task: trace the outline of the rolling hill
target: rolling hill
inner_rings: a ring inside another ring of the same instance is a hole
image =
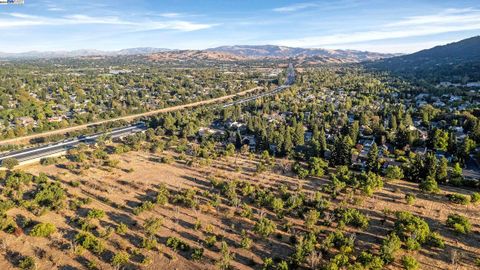
[[[367,64],[367,66],[372,67],[376,69],[385,70],[404,75],[409,76],[421,77],[435,81],[442,81],[449,80],[457,82],[461,82],[476,81],[480,80],[480,36],[476,36],[471,38],[466,39],[456,42],[420,51],[412,54],[384,59]]]
[[[86,50],[62,51],[46,51],[44,52],[36,51],[21,53],[0,53],[0,58],[26,59],[35,58],[67,58],[105,56],[132,56],[136,55],[145,56],[150,60],[159,61],[213,60],[226,61],[231,61],[281,59],[293,59],[301,63],[343,63],[360,62],[381,59],[387,57],[391,57],[394,55],[351,50],[337,50],[298,48],[270,45],[251,46],[249,45],[240,45],[236,46],[225,46],[203,50],[173,50],[158,48],[133,48],[116,51]]]
[[[271,45],[261,45],[257,46],[245,45],[238,45],[236,46],[224,46],[215,48],[207,49],[209,51],[222,52],[250,58],[301,58],[320,57],[336,59],[340,60],[342,62],[358,62],[370,60],[375,60],[393,56],[394,55],[363,51],[349,50],[330,50],[318,48],[319,49],[307,48],[298,48],[281,46]]]
[[[0,53],[0,58],[24,59],[39,58],[68,58],[96,56],[117,56],[140,55],[144,55],[168,51],[168,49],[158,48],[144,47],[139,48],[134,48],[124,49],[116,51],[108,51],[84,49],[80,50],[66,51],[34,51],[19,53]]]

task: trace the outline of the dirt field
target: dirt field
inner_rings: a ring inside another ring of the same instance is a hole
[[[250,234],[254,223],[250,220],[239,216],[234,207],[225,205],[225,199],[218,208],[207,204],[200,197],[199,210],[174,205],[158,206],[134,216],[133,211],[143,200],[154,198],[156,189],[163,183],[172,191],[193,187],[200,194],[213,191],[209,179],[212,175],[219,179],[248,181],[252,183],[267,186],[286,185],[292,190],[298,186],[310,191],[315,190],[329,180],[323,179],[302,180],[272,172],[255,175],[255,160],[232,157],[216,161],[210,166],[186,166],[183,161],[166,164],[157,162],[157,156],[143,152],[132,152],[111,158],[120,160],[118,168],[108,171],[103,168],[90,168],[82,174],[76,174],[57,166],[31,166],[24,169],[34,174],[45,173],[59,180],[68,191],[68,197],[92,198],[92,202],[75,211],[66,209],[58,213],[50,212],[38,218],[26,210],[11,209],[8,214],[18,220],[25,217],[38,221],[54,223],[59,230],[50,239],[33,237],[23,234],[19,236],[0,232],[2,256],[0,260],[0,269],[12,269],[16,253],[37,257],[38,269],[85,269],[92,261],[100,269],[113,269],[109,262],[115,251],[122,250],[135,255],[130,258],[135,267],[145,269],[217,269],[214,263],[220,259],[220,241],[224,240],[235,255],[232,266],[237,269],[261,269],[262,258],[274,255],[287,257],[293,251],[287,234],[280,230],[266,240],[250,235],[254,242],[250,250],[239,248],[240,232],[244,229]],[[357,197],[356,207],[371,218],[370,226],[366,231],[348,230],[356,233],[356,245],[369,250],[380,245],[384,236],[393,228],[393,216],[385,213],[391,211],[406,210],[424,218],[433,231],[438,231],[445,238],[446,246],[444,250],[425,248],[411,253],[421,264],[421,269],[474,269],[474,259],[480,255],[480,215],[479,206],[471,205],[465,206],[449,203],[443,194],[432,196],[419,193],[416,184],[399,181],[391,181],[371,198],[354,195],[350,198],[342,197],[335,201],[334,207],[344,204],[352,205],[352,201]],[[124,236],[114,233],[105,240],[107,252],[99,256],[87,251],[80,253],[73,248],[73,239],[76,231],[72,221],[76,215],[84,215],[92,208],[105,210],[106,216],[98,220],[99,231],[117,227],[121,222],[128,226],[128,232]],[[213,232],[217,237],[217,242],[213,248],[205,248],[204,259],[195,263],[183,251],[175,252],[164,244],[169,236],[175,236],[193,247],[200,247],[205,238]],[[150,217],[162,217],[163,225],[157,233],[159,248],[155,251],[147,251],[141,248],[144,221]],[[469,235],[459,235],[445,227],[445,222],[449,213],[460,213],[469,217],[474,229]],[[413,206],[406,205],[404,196],[408,191],[417,197]],[[284,218],[296,227],[304,224],[302,219]],[[463,189],[443,188],[444,192],[471,193]],[[401,269],[399,259],[387,269]],[[452,256],[456,256],[457,264],[454,268],[451,264]],[[195,224],[201,221],[201,229],[195,229]],[[324,231],[333,229],[323,226]]]

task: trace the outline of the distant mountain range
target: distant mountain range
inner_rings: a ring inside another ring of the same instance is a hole
[[[0,58],[59,58],[79,57],[98,56],[116,56],[139,55],[145,55],[162,52],[168,51],[169,49],[158,48],[144,47],[139,48],[132,48],[115,51],[87,50],[89,49],[69,51],[34,51],[19,53],[0,53]]]
[[[476,81],[480,80],[480,36],[476,36],[467,39],[441,46],[437,46],[433,48],[417,52],[412,54],[389,58],[384,59],[370,63],[368,66],[375,68],[389,71],[406,75],[413,75],[419,78],[422,77],[433,79],[439,81],[444,80],[465,81]]]
[[[372,52],[352,50],[331,50],[318,48],[298,48],[281,46],[269,45],[249,46],[251,45],[239,45],[235,46],[224,46],[215,48],[207,49],[207,51],[211,51],[228,53],[239,56],[250,58],[297,58],[320,57],[334,58],[336,59],[345,60],[349,62],[358,62],[370,60],[375,60],[395,56],[394,54],[384,54]]]
[[[189,56],[194,60],[218,60],[231,61],[261,59],[281,59],[290,58],[301,59],[312,58],[316,61],[325,62],[336,62],[340,63],[347,62],[358,62],[381,59],[387,57],[391,57],[395,55],[351,50],[338,50],[316,49],[298,48],[270,45],[248,46],[250,45],[239,45],[237,46],[225,46],[203,50],[173,50],[158,48],[134,48],[115,51],[85,50],[40,52],[36,51],[21,53],[0,53],[0,58],[18,58],[22,59],[33,58],[56,58],[106,56],[150,55],[152,55],[151,59],[158,61],[188,60]]]

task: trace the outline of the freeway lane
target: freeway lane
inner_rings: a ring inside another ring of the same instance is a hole
[[[82,136],[72,139],[53,144],[28,149],[20,150],[1,155],[0,158],[0,163],[4,160],[8,158],[13,158],[17,159],[20,163],[36,159],[50,156],[56,154],[61,153],[73,148],[81,143],[94,143],[97,139],[105,134],[106,135],[112,138],[117,138],[138,132],[146,130],[146,127],[144,123],[138,123],[138,124],[116,129],[105,133],[101,133],[95,134],[88,136]]]
[[[263,97],[270,96],[274,95],[288,88],[290,86],[288,85],[283,85],[271,91],[264,93],[256,95],[246,98],[242,99],[229,103],[223,105],[222,107],[225,108],[236,105],[244,103],[258,99]]]
[[[140,122],[136,124],[121,128],[115,129],[105,133],[100,133],[87,136],[83,136],[52,144],[15,151],[0,155],[0,165],[6,158],[15,158],[21,163],[38,159],[62,153],[82,143],[92,143],[96,142],[98,138],[104,135],[110,136],[112,138],[117,138],[138,132],[146,130],[147,128],[145,124]],[[198,102],[161,109],[140,114],[127,116],[84,125],[86,127],[89,125],[103,123],[118,120],[132,120],[141,116],[149,116],[164,112],[168,112],[203,105],[225,100],[247,94],[261,88],[259,86],[251,89],[235,94]],[[274,95],[290,87],[295,81],[295,71],[292,64],[290,64],[287,71],[287,77],[284,84],[271,91],[235,101],[230,103],[224,104],[223,108],[251,101],[263,97]],[[64,129],[63,131],[79,129],[81,126]],[[31,135],[30,138],[34,138],[40,135]],[[52,134],[59,131],[53,131]],[[17,139],[7,140],[8,141],[16,140]],[[28,138],[28,136],[23,138]]]
[[[287,70],[287,76],[286,80],[284,84],[271,91],[264,93],[263,93],[246,98],[242,99],[229,103],[223,105],[222,107],[225,108],[236,105],[244,103],[258,99],[263,97],[270,96],[274,95],[288,88],[293,84],[295,83],[295,71],[292,64],[289,64],[289,66]]]

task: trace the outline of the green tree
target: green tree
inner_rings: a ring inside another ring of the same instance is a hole
[[[386,177],[390,179],[402,179],[404,176],[402,168],[398,167],[400,166],[391,165],[387,167],[385,174]]]
[[[434,134],[432,140],[433,147],[438,150],[447,151],[449,139],[449,133],[440,129],[435,129]]]
[[[305,141],[304,140],[304,136],[305,130],[304,132],[304,127],[301,123],[297,123],[296,127],[295,125],[294,128],[294,144],[297,145],[304,145]]]
[[[378,148],[376,143],[373,143],[371,148],[367,156],[367,169],[368,171],[379,172],[381,166],[378,154]]]
[[[347,136],[346,136],[342,138],[338,136],[335,140],[332,153],[331,162],[335,165],[350,165],[351,163],[351,139]]]
[[[443,156],[440,160],[436,175],[437,176],[437,180],[442,183],[446,182],[448,177],[448,160],[444,157]]]
[[[323,159],[315,157],[312,157],[309,161],[309,166],[310,174],[315,176],[320,177],[324,175],[325,174],[325,170],[328,166],[328,163],[323,160]]]
[[[436,181],[432,176],[429,176],[419,184],[419,189],[424,192],[431,193],[438,193],[439,191],[438,183]]]
[[[291,131],[290,133],[290,128],[287,127],[285,130],[284,140],[283,147],[283,152],[287,155],[288,155],[292,154],[294,147],[292,140]]]

